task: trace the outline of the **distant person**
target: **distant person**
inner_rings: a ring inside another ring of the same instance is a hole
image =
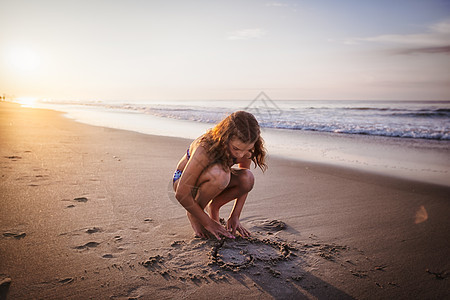
[[[196,236],[202,238],[208,238],[210,234],[220,240],[220,236],[233,238],[237,231],[242,237],[248,237],[251,233],[241,225],[239,219],[248,193],[252,190],[255,178],[249,169],[252,162],[264,172],[267,168],[265,161],[266,153],[258,122],[252,114],[242,111],[238,111],[231,114],[201,136],[193,141],[179,162],[173,178],[173,185],[176,198],[187,211],[187,215]],[[220,207],[233,200],[235,201],[232,211],[227,221],[226,228],[220,224],[219,213]],[[237,163],[238,168],[231,168]]]

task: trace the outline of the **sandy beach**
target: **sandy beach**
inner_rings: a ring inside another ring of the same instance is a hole
[[[444,299],[450,297],[450,262],[448,258],[450,247],[450,187],[401,179],[334,166],[269,157],[269,170],[264,174],[255,169],[256,184],[243,210],[241,221],[253,234],[251,239],[201,240],[194,237],[183,207],[175,201],[171,187],[171,178],[177,162],[191,141],[86,125],[64,118],[61,113],[48,110],[24,108],[17,104],[0,102],[0,299],[288,299]],[[228,205],[221,212],[221,217],[226,218],[232,206]]]

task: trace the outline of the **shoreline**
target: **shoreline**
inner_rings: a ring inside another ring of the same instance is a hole
[[[270,154],[277,157],[297,160],[301,162],[311,162],[336,166],[400,178],[442,185],[450,187],[450,141],[402,138],[368,135],[293,130],[266,128],[262,128],[263,136]],[[135,112],[108,110],[101,110],[89,107],[53,107],[49,108],[64,111],[66,117],[85,124],[127,130],[151,135],[166,136],[181,138],[194,139],[203,133],[214,124],[166,118]]]
[[[17,105],[0,103],[0,165],[2,171],[0,213],[0,252],[4,261],[0,266],[0,281],[10,277],[9,294],[10,299],[30,297],[41,298],[172,298],[201,299],[215,297],[258,297],[262,299],[304,298],[385,299],[399,297],[448,298],[448,273],[450,266],[447,261],[450,205],[447,198],[450,188],[431,184],[399,179],[327,165],[269,157],[269,169],[265,175],[255,169],[256,184],[243,210],[241,221],[253,234],[256,240],[219,243],[194,239],[183,208],[171,199],[170,182],[176,162],[190,140],[141,134],[128,131],[85,125],[65,118],[59,112],[22,108]],[[231,204],[221,210],[221,217],[227,217]],[[247,257],[253,257],[253,263],[246,265]],[[280,247],[288,250],[278,253]]]

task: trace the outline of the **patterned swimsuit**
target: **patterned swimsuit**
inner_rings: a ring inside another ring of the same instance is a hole
[[[182,176],[182,171],[178,169],[177,169],[174,174],[173,179],[173,183],[175,183],[179,178],[180,180],[181,174]],[[187,159],[189,160],[190,158],[189,147],[187,150]]]

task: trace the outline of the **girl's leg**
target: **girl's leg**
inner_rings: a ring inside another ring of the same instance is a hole
[[[229,185],[230,179],[230,173],[223,170],[221,166],[217,165],[213,165],[206,169],[200,176],[195,187],[192,188],[196,190],[192,192],[196,195],[193,195],[195,200],[203,210],[209,202],[218,195],[223,192],[225,188]],[[197,219],[188,212],[187,211],[187,215],[196,236],[203,238],[207,238],[207,232]]]
[[[237,199],[237,201],[245,201],[248,193],[252,190],[254,183],[254,177],[251,171],[247,169],[235,170],[231,175],[231,178],[228,186],[218,195],[212,199],[208,206],[208,211],[212,219],[219,222],[219,211],[221,207],[232,200]]]
[[[197,188],[197,193],[195,197],[196,202],[204,209],[209,202],[224,191],[230,184],[231,176],[230,172],[224,171],[221,166],[217,165],[213,165],[206,169],[200,176],[196,184]]]

